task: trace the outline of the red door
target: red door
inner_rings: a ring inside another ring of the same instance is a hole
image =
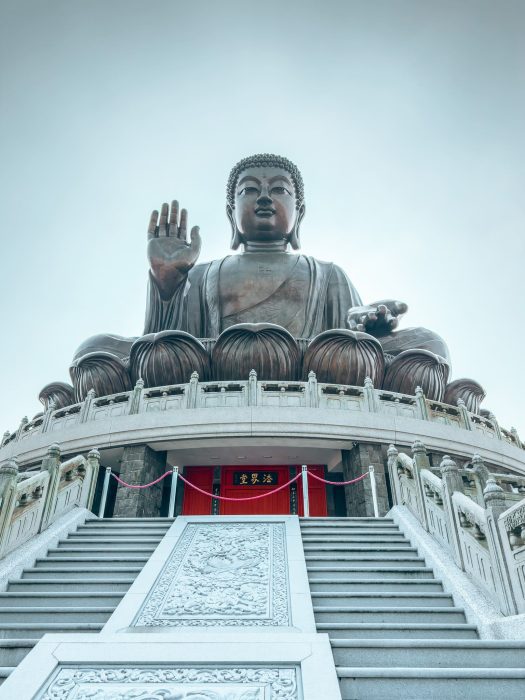
[[[182,515],[208,515],[212,514],[212,498],[204,495],[187,485],[185,485],[183,498]],[[184,468],[183,476],[191,483],[208,493],[212,493],[214,467],[208,467],[191,466]]]
[[[327,515],[326,485],[316,479],[309,477],[308,482],[309,510],[310,517],[323,517]],[[298,493],[298,514],[303,517],[304,513],[303,498],[302,477],[298,482],[297,495]],[[325,478],[325,467],[317,465],[308,465],[308,471],[315,474],[320,477]],[[302,467],[297,467],[299,472]]]
[[[220,495],[239,499],[258,495],[272,490],[290,480],[289,466],[253,466],[249,467],[225,466],[221,468],[221,490]],[[287,487],[270,496],[250,501],[220,501],[220,515],[253,515],[266,514],[271,515],[290,514],[290,487]]]

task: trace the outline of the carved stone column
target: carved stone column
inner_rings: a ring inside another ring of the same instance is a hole
[[[362,444],[357,444],[350,450],[342,450],[343,477],[345,481],[353,479],[368,471],[370,465],[374,466],[376,479],[379,513],[382,517],[389,509],[389,503],[386,485],[385,468],[381,445]],[[367,477],[361,481],[344,487],[347,512],[348,517],[374,517],[370,479]]]
[[[120,472],[120,478],[127,483],[141,485],[151,482],[163,474],[166,470],[166,451],[156,452],[146,445],[132,445],[124,448]],[[114,517],[159,517],[162,499],[163,481],[146,489],[132,489],[118,485],[114,513]]]

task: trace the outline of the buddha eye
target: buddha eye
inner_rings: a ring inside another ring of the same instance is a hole
[[[288,190],[283,186],[276,186],[271,189],[271,193],[280,195],[287,194],[291,196],[291,192]]]
[[[258,189],[254,186],[246,186],[240,190],[239,195],[244,195],[253,194],[258,192]]]

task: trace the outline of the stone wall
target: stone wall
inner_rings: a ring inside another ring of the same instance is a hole
[[[146,484],[161,476],[166,470],[166,451],[156,452],[146,445],[133,445],[124,448],[120,472],[120,478],[124,481],[131,484]],[[119,485],[115,502],[114,517],[159,517],[162,500],[163,480],[157,484],[146,489],[131,489]]]

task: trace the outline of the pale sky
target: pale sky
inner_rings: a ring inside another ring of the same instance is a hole
[[[385,298],[405,300],[410,307],[401,327],[423,324],[447,340],[453,359],[452,378],[473,377],[487,389],[485,405],[507,429],[514,425],[525,440],[525,313],[525,1],[505,0],[278,1],[263,2],[147,0],[1,0],[0,9],[1,254],[0,259],[1,377],[0,434],[41,410],[37,393],[50,380],[69,381],[68,367],[77,345],[99,331],[132,336],[142,334],[147,276],[146,229],[151,210],[176,197],[189,211],[190,225],[200,224],[203,243],[201,262],[229,253],[230,232],[225,214],[225,184],[231,166],[243,157],[258,152],[276,152],[297,162],[305,181],[307,214],[302,227],[302,252],[343,266],[366,303]]]

